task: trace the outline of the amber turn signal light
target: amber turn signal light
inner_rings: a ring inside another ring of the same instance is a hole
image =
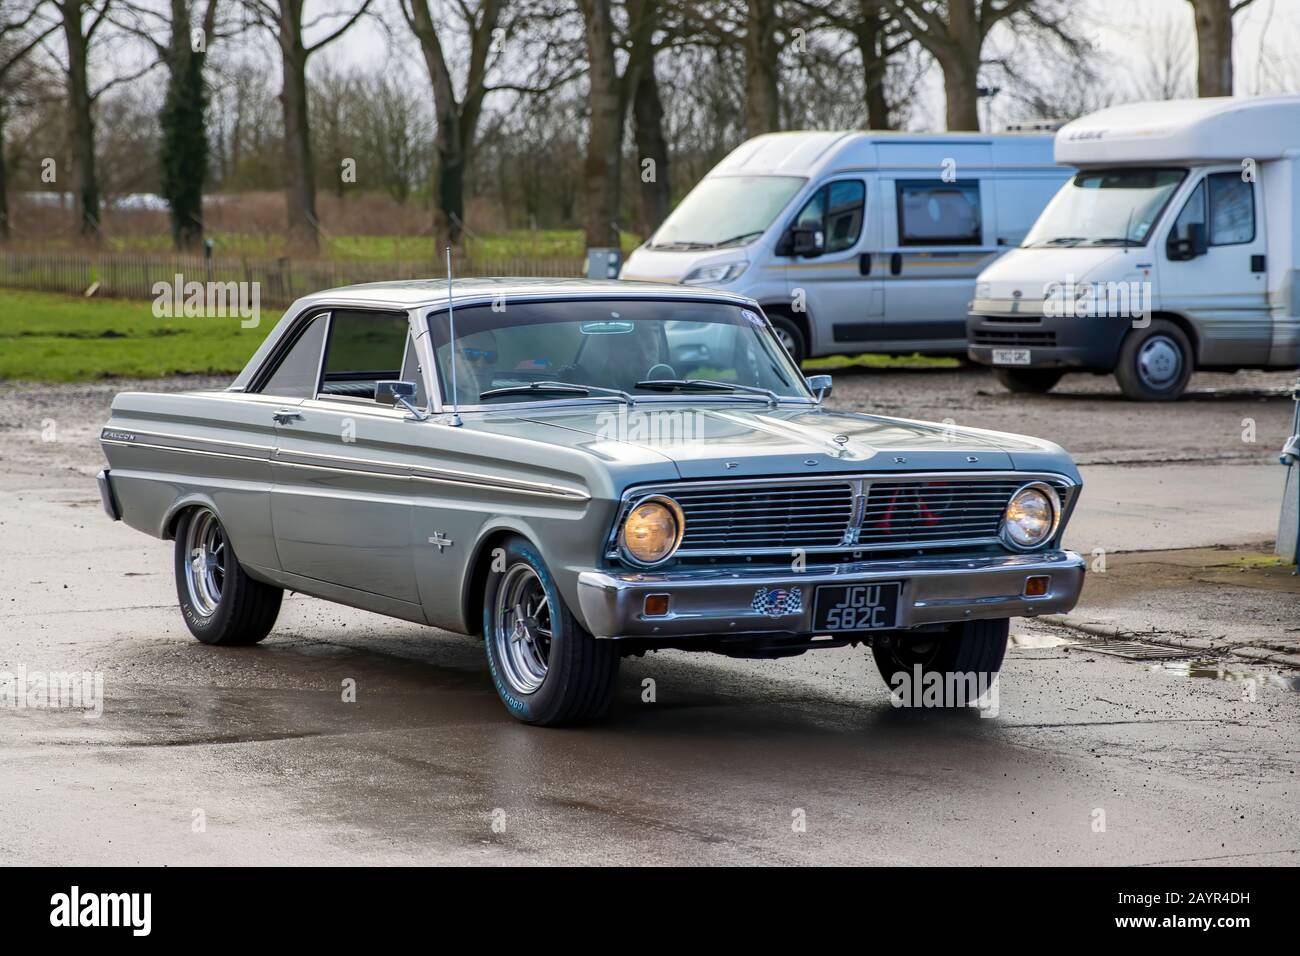
[[[1026,578],[1023,594],[1028,597],[1044,596],[1048,593],[1050,582],[1050,576],[1031,576]]]
[[[668,615],[670,599],[668,594],[652,594],[646,596],[644,600],[644,615],[648,617],[656,617]]]

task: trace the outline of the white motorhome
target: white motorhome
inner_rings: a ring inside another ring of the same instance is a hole
[[[1259,98],[1214,98],[1131,104],[1109,108],[1065,125],[1056,136],[1055,160],[1080,168],[1047,207],[1020,248],[999,259],[980,274],[968,328],[970,358],[994,366],[998,378],[1013,391],[1047,392],[1068,371],[1113,372],[1129,398],[1166,401],[1182,394],[1193,369],[1297,368],[1300,356],[1300,95]]]
[[[734,150],[689,193],[655,234],[626,260],[620,278],[704,286],[745,294],[759,301],[794,358],[848,352],[964,353],[967,309],[978,272],[1001,253],[1019,244],[1045,204],[1072,172],[1053,163],[1051,135],[925,134],[861,132],[786,132],[755,137]]]

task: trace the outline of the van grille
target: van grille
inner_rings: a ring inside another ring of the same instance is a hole
[[[973,344],[988,346],[1051,347],[1056,346],[1056,333],[1052,331],[1017,329],[996,329],[984,327],[978,327],[973,330]]]

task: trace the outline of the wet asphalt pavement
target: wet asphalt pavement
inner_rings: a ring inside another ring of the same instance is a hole
[[[0,863],[179,864],[306,863],[611,863],[1116,864],[1300,862],[1300,696],[1295,675],[1238,665],[1226,670],[1122,660],[1033,622],[1015,621],[996,714],[897,710],[863,649],[824,650],[777,662],[736,661],[671,652],[625,660],[609,722],[583,729],[539,730],[514,723],[495,699],[479,642],[297,596],[289,597],[272,637],[254,649],[210,649],[191,639],[175,606],[170,546],[106,521],[89,477],[101,466],[94,439],[113,387],[85,386],[55,394],[0,389],[0,670],[100,672],[104,680],[103,715],[89,720],[80,711],[0,707]],[[1143,488],[1154,504],[1198,496],[1209,510],[1218,492],[1268,484],[1265,469],[1290,409],[1262,392],[1286,380],[1266,376],[1259,391],[1178,403],[1180,417],[1084,394],[1017,407],[982,374],[837,376],[837,395],[846,406],[874,398],[891,413],[942,419],[939,407],[958,408],[957,422],[1002,428],[1031,408],[1022,429],[1064,442],[1079,437],[1100,484],[1124,490],[1113,506],[1100,494],[1090,535],[1102,538],[1144,516]],[[1230,525],[1264,538],[1275,501],[1249,501]],[[1258,446],[1230,440],[1243,417],[1258,419]],[[1217,533],[1209,526],[1169,530],[1194,546]],[[45,420],[55,420],[59,441],[39,441]],[[1110,452],[1101,435],[1107,415],[1116,420]]]

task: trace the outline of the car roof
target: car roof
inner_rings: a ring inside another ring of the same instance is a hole
[[[667,283],[643,282],[628,280],[528,277],[472,277],[452,280],[451,287],[452,299],[479,299],[501,295],[554,296],[636,296],[647,295],[698,298],[725,298],[747,303],[750,298],[731,293]],[[360,303],[373,304],[380,302],[406,308],[444,305],[448,297],[448,282],[444,279],[420,279],[366,283],[324,290],[304,297],[300,302]]]

